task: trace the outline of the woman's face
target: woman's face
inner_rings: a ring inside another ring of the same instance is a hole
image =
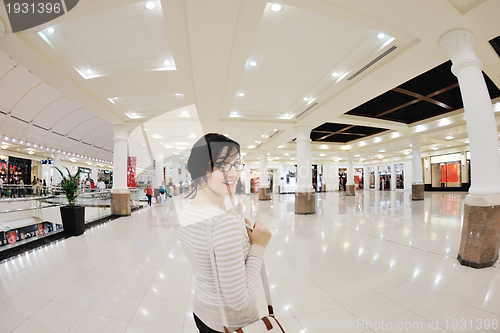
[[[236,171],[233,165],[229,172],[221,172],[217,165],[216,165],[212,173],[208,176],[207,183],[207,187],[216,194],[221,196],[234,194],[236,185],[242,171]],[[223,163],[233,163],[240,162],[240,156],[236,154],[227,158]],[[222,151],[221,155],[225,157],[227,148]],[[216,164],[218,163],[222,162],[222,158],[217,160]]]

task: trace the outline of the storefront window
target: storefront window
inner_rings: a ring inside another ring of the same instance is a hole
[[[396,166],[395,164],[396,172],[396,189],[404,189],[404,177],[403,164],[397,164]]]
[[[431,157],[431,183],[433,188],[440,187],[461,187],[461,153],[455,153],[453,154],[443,155],[439,156]]]
[[[432,183],[432,187],[461,187],[461,168],[460,161],[455,162],[451,162],[437,163],[431,164],[432,171],[431,178]]]

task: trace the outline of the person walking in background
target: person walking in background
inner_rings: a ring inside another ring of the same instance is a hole
[[[151,184],[148,180],[148,183],[144,191],[146,194],[148,201],[148,205],[151,206],[152,202],[152,197],[153,193]]]
[[[23,179],[20,179],[19,184],[19,197],[25,197],[25,190],[24,183]]]
[[[159,202],[162,206],[163,205],[166,199],[167,195],[167,189],[165,183],[165,181],[162,181],[162,183],[159,188],[159,196],[158,194]]]

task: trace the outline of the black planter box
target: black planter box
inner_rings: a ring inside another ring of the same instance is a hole
[[[85,207],[79,206],[71,207],[65,206],[60,207],[62,222],[63,222],[64,232],[67,236],[77,236],[83,234],[85,230]]]

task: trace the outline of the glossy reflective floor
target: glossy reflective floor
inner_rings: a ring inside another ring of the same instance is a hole
[[[316,215],[294,215],[294,195],[274,195],[272,201],[258,201],[256,195],[239,197],[238,213],[253,220],[260,219],[274,232],[265,256],[275,310],[286,332],[499,332],[500,310],[500,270],[496,267],[478,270],[460,266],[455,258],[459,247],[464,193],[426,193],[425,201],[411,202],[409,192],[386,192],[365,190],[350,198],[338,193],[317,194]],[[175,206],[171,201],[164,206],[153,206],[87,231],[83,236],[70,238],[0,265],[0,332],[129,332],[197,332],[191,315],[193,283],[189,264],[178,243]],[[258,291],[259,308],[263,316],[266,307],[263,291]]]

